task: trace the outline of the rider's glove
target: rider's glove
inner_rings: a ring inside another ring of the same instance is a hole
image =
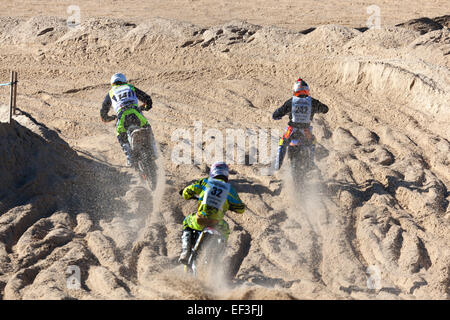
[[[150,104],[146,104],[143,106],[143,110],[145,111],[149,111],[152,107],[152,105]]]
[[[117,116],[115,115],[109,116],[111,115],[107,115],[104,117],[102,117],[102,121],[104,122],[108,122],[113,121],[117,119]]]
[[[327,113],[329,109],[327,105],[323,104],[322,103],[319,107],[319,112],[322,113]]]

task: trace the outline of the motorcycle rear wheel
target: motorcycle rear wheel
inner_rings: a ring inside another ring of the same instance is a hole
[[[288,151],[291,167],[291,172],[294,183],[297,187],[301,187],[305,181],[307,173],[310,171],[311,155],[311,151],[309,146],[301,146],[297,147],[290,147]]]
[[[142,178],[147,184],[150,189],[150,190],[154,191],[156,189],[158,176],[157,175],[157,168],[155,159],[151,158],[147,155],[144,155],[143,159],[138,160],[138,169],[140,173]]]
[[[220,270],[220,262],[224,248],[224,244],[223,239],[213,235],[207,234],[203,234],[203,236],[200,240],[201,242],[198,246],[196,251],[192,253],[193,255],[192,264],[191,262],[190,269],[194,276],[207,282],[214,281],[217,277]]]

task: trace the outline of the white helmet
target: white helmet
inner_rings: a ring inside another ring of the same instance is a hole
[[[112,86],[115,82],[127,83],[127,79],[126,78],[123,74],[119,73],[115,73],[111,78],[110,82]]]
[[[229,174],[229,170],[228,166],[225,162],[221,161],[218,161],[213,164],[210,169],[210,177],[213,178],[214,178],[218,176],[223,176],[227,179]]]

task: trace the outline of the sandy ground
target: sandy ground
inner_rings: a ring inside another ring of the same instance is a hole
[[[450,7],[447,0],[437,0],[422,2],[414,2],[403,0],[393,2],[388,0],[380,1],[326,0],[328,1],[304,0],[295,1],[285,0],[274,1],[266,0],[245,1],[225,0],[214,1],[208,0],[160,0],[144,1],[132,0],[128,1],[126,6],[121,5],[119,1],[113,0],[105,1],[67,0],[49,1],[43,0],[14,2],[2,0],[1,4],[3,9],[0,16],[17,16],[29,18],[39,15],[66,18],[74,12],[68,12],[69,7],[74,5],[80,7],[80,16],[82,20],[93,17],[114,17],[136,22],[144,22],[148,19],[158,17],[193,23],[205,26],[213,26],[231,21],[236,19],[263,26],[279,26],[287,29],[300,30],[324,24],[337,24],[349,27],[365,26],[370,15],[367,8],[374,5],[380,7],[381,23],[387,26],[419,17],[435,17],[448,14]]]
[[[14,125],[0,123],[0,297],[4,299],[368,299],[448,299],[450,295],[450,227],[449,194],[450,55],[449,8],[446,1],[397,1],[394,5],[387,1],[256,1],[252,3],[193,1],[128,1],[126,11],[118,1],[80,1],[81,28],[67,28],[67,8],[73,1],[3,1],[0,19],[0,79],[7,83],[11,67],[19,72],[18,113]],[[290,96],[292,84],[299,75],[310,83],[312,96],[327,104],[331,111],[314,119],[313,126],[318,142],[316,167],[303,189],[293,187],[288,161],[279,172],[268,174],[262,147],[256,163],[232,163],[232,182],[248,208],[242,216],[230,212],[226,218],[232,228],[222,274],[214,283],[200,279],[194,283],[178,264],[182,218],[195,209],[195,203],[181,199],[177,192],[194,179],[206,176],[209,162],[177,164],[172,153],[181,145],[174,133],[185,130],[184,138],[208,151],[230,128],[256,132],[264,142],[263,132],[281,132],[288,120],[273,121],[270,114]],[[160,148],[163,181],[157,191],[151,194],[133,170],[124,167],[125,158],[115,137],[113,125],[100,122],[99,111],[111,74],[123,71],[133,84],[152,95],[155,106],[147,113]],[[367,7],[376,3],[380,8],[381,28],[366,30]],[[67,284],[73,270],[80,270],[81,288],[75,289]],[[7,104],[8,92],[3,86],[0,90],[1,103]],[[193,140],[200,124],[203,140]],[[5,122],[7,107],[1,107],[0,116]]]

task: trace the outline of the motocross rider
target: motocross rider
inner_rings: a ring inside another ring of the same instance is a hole
[[[127,136],[127,128],[133,124],[142,127],[149,126],[148,120],[143,115],[139,109],[138,104],[138,99],[144,102],[143,109],[145,111],[149,111],[152,106],[152,100],[150,96],[127,82],[126,77],[120,73],[115,73],[110,79],[111,87],[104,100],[100,112],[101,118],[103,122],[108,122],[117,119],[116,130],[118,140],[127,158],[127,166],[133,166],[134,164],[133,158],[131,152],[131,148]],[[108,115],[111,105],[117,114],[112,116]]]
[[[228,165],[224,162],[220,161],[214,163],[210,170],[209,177],[197,181],[181,190],[180,193],[186,201],[194,196],[198,196],[198,204],[197,211],[187,216],[183,221],[182,242],[182,251],[178,261],[183,264],[187,264],[191,252],[193,231],[195,230],[200,231],[205,227],[209,226],[213,227],[224,235],[227,240],[230,233],[229,225],[224,219],[224,213],[228,210],[241,214],[245,211],[245,205],[241,200],[233,187],[228,181],[229,171]]]
[[[281,166],[286,153],[287,147],[291,140],[301,135],[312,143],[311,149],[312,153],[311,161],[313,161],[315,148],[316,139],[312,133],[312,126],[309,125],[313,119],[315,113],[327,113],[329,109],[328,106],[311,97],[308,84],[303,79],[298,78],[293,87],[293,97],[286,101],[282,106],[275,110],[272,116],[274,120],[280,120],[284,115],[289,114],[289,122],[284,134],[280,139],[275,166],[275,170],[279,170]]]

